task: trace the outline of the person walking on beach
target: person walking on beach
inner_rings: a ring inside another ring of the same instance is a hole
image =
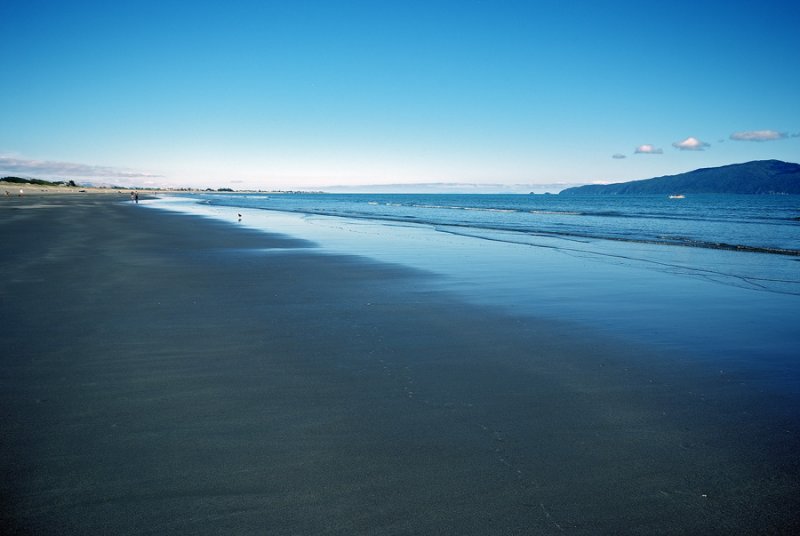
[[[135,192],[134,195],[134,200],[136,204],[138,204],[139,196],[138,197],[138,192]]]

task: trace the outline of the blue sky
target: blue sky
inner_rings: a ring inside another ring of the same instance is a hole
[[[587,183],[637,179],[744,161],[775,158],[800,163],[800,3],[795,1],[673,2],[372,1],[212,2],[42,2],[33,0],[0,4],[0,73],[0,173],[134,185],[291,189],[361,184],[432,183],[530,184]]]

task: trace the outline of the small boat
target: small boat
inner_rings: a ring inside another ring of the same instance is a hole
[[[678,194],[680,195],[671,195],[670,194],[669,199],[685,199],[685,197],[686,196]]]

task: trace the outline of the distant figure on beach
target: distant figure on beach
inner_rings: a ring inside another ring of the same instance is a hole
[[[238,215],[238,221],[241,222],[242,216],[239,212]]]
[[[138,192],[134,193],[134,200],[136,204],[138,204],[139,196],[138,197]]]
[[[134,201],[134,198],[135,194],[132,190],[130,194],[131,201]]]
[[[20,197],[22,197],[24,193],[23,189],[20,189],[19,194]]]

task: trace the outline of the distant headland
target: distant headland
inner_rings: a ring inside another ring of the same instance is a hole
[[[765,160],[708,168],[704,168],[676,175],[604,185],[590,185],[568,188],[560,192],[560,195],[660,195],[683,194],[800,194],[800,164],[783,162],[778,160]]]

